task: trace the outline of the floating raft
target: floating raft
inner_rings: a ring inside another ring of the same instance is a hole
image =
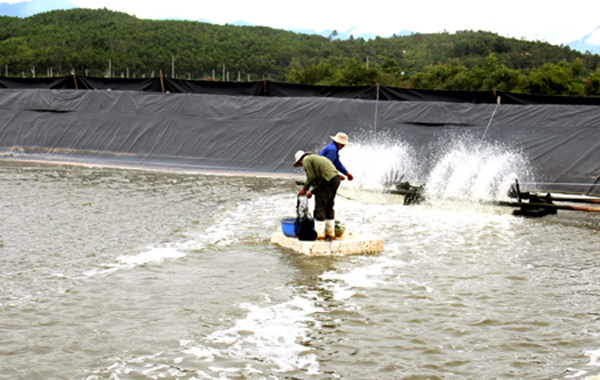
[[[346,234],[333,240],[305,241],[301,241],[295,237],[288,237],[280,232],[271,234],[271,242],[309,256],[326,256],[362,254],[371,253],[378,253],[383,251],[383,239],[371,236],[350,234]]]

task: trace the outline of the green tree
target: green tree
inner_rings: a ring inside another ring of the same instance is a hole
[[[434,66],[427,66],[423,71],[416,74],[410,78],[411,85],[416,88],[431,89],[449,89],[456,90],[463,89],[464,91],[465,80],[469,81],[468,74],[468,69],[463,65],[455,61],[451,64],[442,64]]]
[[[600,96],[600,69],[597,69],[587,80],[585,86],[585,93],[590,96]]]
[[[353,58],[348,60],[344,66],[338,71],[337,75],[338,75],[337,79],[340,85],[371,85],[377,83],[378,71],[374,68],[367,68],[366,65],[360,64]]]
[[[400,67],[398,65],[395,59],[391,58],[392,57],[387,57],[381,66],[382,71],[385,73],[391,73],[396,75],[400,75],[402,71]]]
[[[526,83],[525,85],[528,92],[536,94],[543,94],[556,95],[567,94],[569,91],[571,76],[567,68],[556,65],[555,64],[547,63],[540,68],[531,70],[530,74],[526,79]]]
[[[288,82],[300,84],[314,85],[326,82],[333,77],[333,70],[330,64],[325,62],[321,62],[319,63],[306,65],[300,69],[293,67],[290,70],[286,78]]]
[[[476,89],[485,91],[495,89],[507,92],[518,92],[522,91],[522,76],[519,71],[507,68],[504,64],[499,65],[496,53],[491,53],[486,59],[485,64],[480,75],[478,76],[480,79],[480,86]]]

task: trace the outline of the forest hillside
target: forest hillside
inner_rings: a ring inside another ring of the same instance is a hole
[[[361,38],[337,39],[335,31],[329,38],[257,26],[217,25],[195,21],[147,20],[109,10],[72,9],[47,12],[24,18],[0,16],[0,76],[35,78],[76,74],[97,77],[147,78],[163,75],[182,79],[232,81],[256,81],[266,79],[282,82],[327,85],[365,85],[379,83],[388,86],[456,90],[488,90],[494,88],[504,91],[558,95],[577,95],[600,96],[600,55],[583,54],[568,47],[504,37],[485,31],[461,31],[454,33],[418,34],[366,40]]]

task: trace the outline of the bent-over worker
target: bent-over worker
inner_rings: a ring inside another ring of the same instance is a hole
[[[337,170],[341,173],[347,176],[348,180],[353,181],[353,176],[345,167],[341,162],[339,156],[339,151],[345,147],[346,145],[350,145],[347,134],[342,132],[338,132],[335,136],[329,136],[333,141],[323,148],[319,155],[329,158],[332,162]],[[341,178],[343,180],[345,179],[342,175]]]
[[[326,238],[335,239],[335,218],[334,203],[338,188],[340,184],[340,176],[337,170],[331,161],[325,157],[316,155],[300,150],[295,155],[294,167],[303,167],[306,174],[306,181],[298,195],[306,195],[310,199],[315,192],[315,207],[314,211],[315,225],[315,230],[317,233],[317,239],[322,239]]]

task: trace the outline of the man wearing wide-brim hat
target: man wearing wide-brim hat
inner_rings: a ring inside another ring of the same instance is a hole
[[[315,192],[315,207],[314,211],[315,227],[317,234],[317,239],[330,238],[335,240],[335,216],[334,205],[335,199],[340,182],[340,176],[337,170],[333,164],[328,158],[316,155],[301,150],[296,152],[293,167],[303,167],[306,174],[306,180],[304,185],[298,195],[306,195],[310,199]]]
[[[350,181],[353,180],[353,176],[345,167],[341,162],[339,156],[339,151],[345,147],[346,145],[350,145],[347,134],[342,132],[338,132],[335,136],[330,136],[332,140],[326,147],[324,147],[320,153],[320,156],[326,157],[330,159],[338,171],[346,176]],[[345,179],[342,175],[341,180]]]

